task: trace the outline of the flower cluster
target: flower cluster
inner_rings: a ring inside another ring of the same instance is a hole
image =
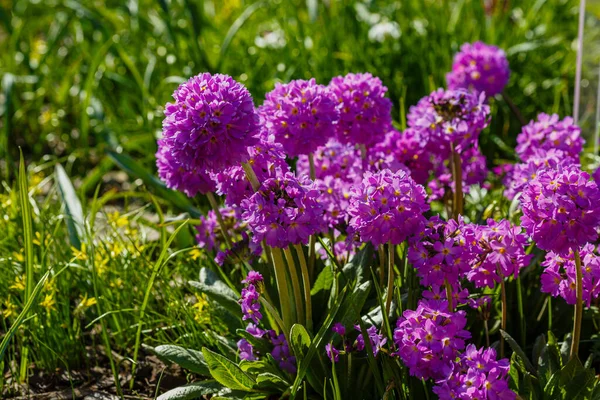
[[[478,149],[473,147],[465,151],[460,154],[462,169],[462,189],[463,193],[469,193],[471,186],[476,185],[485,186],[484,182],[487,177],[488,173],[486,158]],[[432,157],[435,164],[435,176],[428,184],[431,193],[430,198],[434,200],[442,199],[449,190],[454,191],[455,185],[448,161],[437,156]]]
[[[335,139],[331,139],[325,145],[318,148],[314,152],[313,157],[315,168],[315,177],[318,179],[324,179],[327,177],[337,178],[349,183],[360,181],[362,174],[362,162],[360,153],[356,146],[348,144],[343,144]],[[309,161],[307,156],[302,155],[298,157],[296,167],[299,174],[309,175]]]
[[[550,294],[555,297],[562,297],[567,303],[572,305],[576,304],[576,267],[573,250],[567,254],[562,256],[552,252],[547,253],[545,260],[542,264],[545,268],[541,276],[541,291]],[[580,255],[582,262],[582,279],[583,301],[589,308],[592,301],[600,296],[600,259],[595,252],[595,246],[589,243],[580,248]]]
[[[254,171],[259,182],[263,181],[269,178],[275,178],[283,175],[289,171],[289,167],[285,160],[285,155],[280,144],[272,142],[268,140],[262,140],[256,145],[248,148],[248,163]],[[226,203],[230,205],[239,205],[243,199],[251,196],[254,192],[241,166],[233,166],[211,175],[216,183],[216,192],[220,195],[225,195]]]
[[[477,147],[479,133],[489,125],[490,108],[485,102],[484,94],[478,95],[463,89],[449,90],[438,89],[420,100],[416,106],[411,106],[407,117],[409,127],[418,131],[426,138],[431,150],[445,159],[448,155],[452,145],[460,152],[472,147]]]
[[[358,144],[370,144],[382,137],[391,127],[391,112],[392,102],[384,96],[387,90],[378,77],[374,77],[369,73],[350,73],[345,76],[339,76],[332,79],[329,86],[337,101],[337,109],[339,113],[339,119],[336,126],[336,134],[339,141],[343,143]]]
[[[464,329],[467,321],[465,311],[460,311],[453,313],[448,313],[448,303],[444,301],[431,301],[421,300],[416,310],[406,310],[398,321],[394,333],[394,342],[398,349],[397,353],[408,368],[411,375],[423,379],[442,379],[451,372],[454,361],[459,353],[465,346],[465,340],[471,337],[470,333]]]
[[[510,71],[508,61],[504,51],[495,46],[486,44],[482,42],[478,41],[474,43],[466,43],[462,45],[460,51],[455,55],[452,67],[452,71],[446,75],[447,84],[450,89],[457,89],[461,88],[473,90],[477,92],[485,92],[486,96],[491,97],[503,91],[510,78]]]
[[[429,209],[424,188],[414,182],[406,172],[402,171],[394,173],[386,169],[376,173],[366,172],[361,184],[353,188],[348,213],[351,217],[350,228],[359,235],[362,242],[370,242],[376,246],[385,243],[399,244],[419,231],[423,224],[423,213]]]
[[[588,242],[592,242],[598,237],[597,228],[600,223],[600,191],[595,182],[591,181],[588,173],[582,171],[575,165],[563,166],[559,165],[556,169],[545,169],[539,170],[535,178],[531,180],[524,189],[521,200],[523,215],[521,219],[522,225],[540,249],[552,251],[565,256],[571,248],[577,248]]]
[[[510,364],[507,359],[497,360],[496,351],[492,348],[484,348],[478,349],[470,343],[458,360],[453,364],[451,375],[438,381],[432,390],[438,395],[440,400],[460,400],[483,399],[514,400],[517,396],[508,386]]]
[[[335,135],[335,124],[338,118],[334,97],[328,88],[312,79],[308,81],[302,80],[296,80],[286,84],[276,84],[275,89],[267,94],[265,101],[259,108],[259,114],[268,133],[273,135],[276,142],[281,143],[287,155],[291,157],[311,153],[324,144]]]
[[[465,229],[462,219],[458,221],[452,220],[445,222],[435,215],[427,223],[418,237],[414,238],[408,252],[408,260],[416,269],[422,285],[427,286],[435,285],[442,286],[447,283],[452,284],[458,283],[460,278],[469,271],[470,263],[474,256],[470,244],[475,240],[471,232]]]
[[[521,268],[525,267],[529,262],[532,256],[526,255],[525,250],[527,243],[527,237],[521,231],[521,227],[512,225],[508,220],[496,221],[488,219],[487,226],[469,224],[464,227],[464,231],[469,231],[472,239],[471,252],[475,255],[472,259],[470,269],[465,276],[479,288],[485,286],[492,288],[503,279],[510,276],[517,277]]]
[[[156,154],[156,161],[159,177],[165,183],[168,188],[180,191],[184,193],[189,197],[193,197],[200,193],[204,194],[215,190],[215,184],[211,178],[210,173],[202,169],[180,165],[171,153],[168,147],[164,145],[162,141],[159,141],[158,150]]]
[[[163,137],[159,144],[164,161],[173,164],[170,170],[183,170],[192,173],[201,173],[234,165],[247,158],[246,148],[257,143],[258,127],[258,119],[251,96],[245,87],[227,75],[202,73],[181,84],[174,94],[175,103],[167,103],[163,123]]]
[[[532,157],[541,157],[540,150],[544,152],[554,149],[563,151],[565,156],[575,160],[579,160],[579,155],[582,150],[584,142],[582,137],[580,128],[576,125],[571,117],[565,117],[562,121],[557,114],[549,115],[544,113],[540,113],[536,121],[532,121],[527,125],[523,127],[522,132],[518,135],[516,151],[521,160],[526,162]]]
[[[240,206],[243,212],[242,217],[244,221],[253,234],[253,243],[259,243],[264,239],[269,246],[283,248],[291,244],[308,243],[309,236],[323,229],[323,208],[317,200],[319,193],[307,177],[297,178],[289,172],[279,178],[271,178],[264,181],[257,192],[250,197],[243,200]]]
[[[248,275],[248,278],[241,282],[246,283],[246,287],[241,290],[240,303],[243,315],[242,320],[250,320],[255,324],[259,324],[262,318],[260,310],[261,307],[259,301],[260,294],[255,287],[264,280],[258,272],[252,272],[252,275]]]
[[[332,343],[328,343],[325,350],[328,358],[333,362],[337,363],[339,360],[339,354],[342,352],[359,352],[365,350],[365,339],[359,324],[354,325],[354,330],[358,332],[356,339],[354,342],[350,339],[346,333],[346,328],[339,322],[332,327],[332,331],[342,337],[342,350],[337,349]],[[369,341],[374,357],[377,357],[381,350],[387,342],[387,339],[374,325],[366,329],[366,334],[369,339]]]
[[[411,176],[417,183],[424,185],[426,184],[434,167],[432,159],[433,154],[427,147],[427,137],[421,132],[415,129],[409,128],[402,132],[392,129],[386,135],[384,140],[374,147],[380,147],[382,152],[386,153],[388,152],[393,155],[394,159],[403,164],[410,170]]]
[[[225,242],[222,232],[218,224],[216,214],[214,210],[209,210],[206,215],[200,217],[200,224],[196,226],[197,233],[196,240],[200,248],[210,251],[220,249],[221,244]],[[243,235],[243,230],[245,227],[241,220],[241,212],[238,208],[226,207],[219,208],[219,210],[224,222],[226,230],[230,236]]]

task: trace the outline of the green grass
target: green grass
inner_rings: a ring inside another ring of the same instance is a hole
[[[187,211],[191,215],[206,206],[177,198],[152,183],[155,141],[161,127],[163,107],[179,83],[202,71],[228,73],[249,87],[257,105],[277,81],[312,77],[325,84],[335,75],[368,70],[382,79],[394,104],[394,119],[401,122],[409,106],[443,83],[454,54],[462,43],[479,39],[506,49],[513,72],[507,91],[527,119],[542,111],[570,114],[575,55],[572,44],[577,33],[577,0],[510,1],[508,9],[483,10],[481,0],[440,1],[436,0],[370,1],[331,0],[328,7],[321,1],[289,0],[252,1],[234,0],[147,0],[113,1],[49,0],[0,2],[0,71],[2,90],[0,114],[0,165],[4,179],[0,190],[0,335],[15,326],[36,283],[49,272],[49,278],[4,353],[4,369],[26,381],[28,369],[89,368],[97,361],[86,356],[86,346],[109,348],[120,356],[133,358],[142,343],[152,345],[171,343],[198,349],[216,340],[206,333],[208,326],[220,333],[226,329],[209,305],[202,309],[187,282],[196,279],[200,266],[211,266],[210,255],[184,251],[164,259],[164,265],[156,264],[169,234],[182,222],[169,222],[170,212]],[[503,101],[492,101],[492,126],[480,140],[491,161],[513,158],[511,150],[519,125]],[[61,163],[74,183],[87,223],[76,228],[81,251],[73,240],[72,218],[54,176],[55,164]],[[402,34],[398,40],[368,41],[369,21],[376,17],[398,22]],[[28,164],[29,191],[21,201],[17,177],[20,146]],[[189,223],[175,238],[170,252],[193,247],[193,231]],[[281,33],[286,45],[279,48],[259,47],[256,39],[271,31]],[[539,310],[543,300],[527,275],[523,276],[524,297],[538,301],[532,309]],[[521,326],[515,316],[510,330],[522,341],[533,323]],[[114,180],[120,166],[134,177],[123,185]],[[159,197],[171,197],[172,210],[146,190],[146,186]],[[29,220],[22,205],[31,204],[31,227],[22,223]],[[558,309],[553,316],[555,322],[569,317]],[[509,295],[516,299],[516,285],[509,286]],[[113,364],[115,371],[125,367]]]

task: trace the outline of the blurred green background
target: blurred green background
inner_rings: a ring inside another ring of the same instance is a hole
[[[156,136],[160,133],[163,107],[179,83],[192,75],[205,71],[227,73],[248,86],[258,106],[276,81],[313,77],[326,84],[335,75],[368,70],[382,79],[394,104],[394,119],[401,121],[403,112],[431,90],[444,85],[444,75],[451,67],[452,56],[463,42],[481,40],[505,48],[513,72],[507,91],[528,120],[540,111],[570,114],[572,105],[578,1],[570,0],[539,0],[535,1],[469,0],[448,1],[430,0],[380,1],[331,0],[275,0],[255,1],[233,0],[87,0],[1,0],[0,5],[0,73],[2,77],[0,159],[15,160],[20,145],[29,161],[51,160],[71,155],[77,158],[70,173],[84,177],[96,166],[83,188],[91,191],[104,173],[114,167],[104,156],[106,148],[123,150],[151,169]],[[520,128],[504,102],[493,102],[493,125],[481,142],[489,157],[511,158],[510,146]]]

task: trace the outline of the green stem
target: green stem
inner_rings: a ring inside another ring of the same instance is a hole
[[[453,217],[458,220],[458,216],[463,214],[463,208],[462,177],[462,163],[460,155],[456,150],[453,143],[451,144],[452,156],[452,169],[454,184],[455,186],[453,202]]]
[[[380,285],[383,289],[384,284],[385,270],[386,261],[385,263],[385,249],[383,244],[378,247],[379,259],[379,273]]]
[[[296,267],[293,255],[288,246],[284,250],[285,257],[287,261],[288,269],[291,280],[294,297],[296,312],[296,318],[295,322],[301,322],[305,320],[304,305],[302,298],[302,292],[298,276],[298,271]]]
[[[579,344],[581,333],[581,328],[583,313],[582,288],[582,265],[580,255],[578,249],[574,249],[575,262],[576,268],[576,291],[577,299],[575,307],[574,322],[572,338],[572,344],[570,354],[570,359],[572,359],[578,355]]]
[[[286,278],[285,266],[282,254],[279,248],[272,247],[271,250],[272,257],[275,274],[275,278],[280,299],[280,306],[284,327],[283,332],[288,339],[289,333],[292,324],[291,305]]]
[[[250,182],[254,192],[258,191],[260,187],[260,184],[256,175],[251,165],[246,162],[245,161],[242,165],[243,169],[248,180]]]
[[[548,298],[548,305],[547,303],[548,309],[548,330],[552,331],[552,310],[551,295],[549,295]]]
[[[521,345],[524,349],[526,346],[526,319],[524,314],[523,301],[522,288],[521,281],[521,277],[516,278],[517,287],[517,291],[518,309],[520,322],[521,334]]]
[[[447,278],[445,280],[446,295],[448,303],[448,308],[451,313],[454,311],[453,300],[452,289],[450,284]]]
[[[298,256],[299,262],[301,267],[302,279],[303,277],[304,296],[306,311],[306,325],[308,332],[312,331],[313,324],[312,321],[312,313],[311,290],[311,286],[310,277],[308,271],[307,264],[303,249],[301,245],[295,245],[295,250]]]
[[[506,331],[507,313],[507,304],[505,284],[504,279],[502,279],[501,284],[501,290],[502,314],[501,327],[503,331]],[[500,358],[504,358],[504,351],[505,343],[504,338],[501,334],[500,341]]]
[[[388,244],[388,284],[387,288],[386,309],[386,315],[389,316],[393,296],[394,286],[394,259],[395,247],[390,241]]]
[[[219,209],[219,206],[212,192],[208,192],[206,195],[212,208],[215,213],[221,231],[224,239],[228,248],[231,249],[233,248],[232,242]]]

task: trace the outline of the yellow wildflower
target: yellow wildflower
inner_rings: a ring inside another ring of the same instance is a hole
[[[75,311],[76,313],[80,313],[84,311],[86,309],[97,304],[97,301],[95,297],[87,297],[87,293],[85,295],[81,297],[81,300],[77,306]]]
[[[54,293],[48,293],[50,294],[46,294],[44,299],[39,305],[45,308],[47,313],[49,313],[53,310],[55,310],[55,308],[56,302],[54,297]]]
[[[84,261],[88,259],[86,252],[86,246],[84,242],[81,246],[81,251],[74,247],[71,247],[71,250],[75,259],[79,260],[80,261]]]
[[[202,255],[202,251],[198,248],[195,248],[190,251],[190,253],[191,259],[195,261],[195,260],[199,259]]]
[[[26,284],[26,279],[25,275],[21,275],[16,277],[14,282],[10,287],[9,285],[9,289],[14,289],[18,291],[22,291],[25,290]]]
[[[17,262],[22,263],[25,261],[25,258],[23,254],[19,252],[13,252],[13,256]]]
[[[126,216],[121,215],[118,211],[113,212],[107,215],[107,216],[109,224],[117,228],[127,226],[129,222]]]
[[[5,307],[3,311],[2,312],[3,317],[6,319],[12,316],[16,316],[17,314],[17,306],[12,303],[11,302],[9,297],[4,303]]]
[[[210,320],[210,315],[207,309],[209,305],[206,299],[202,296],[198,297],[196,297],[197,301],[191,306],[194,310],[194,319],[198,324],[208,323]]]

